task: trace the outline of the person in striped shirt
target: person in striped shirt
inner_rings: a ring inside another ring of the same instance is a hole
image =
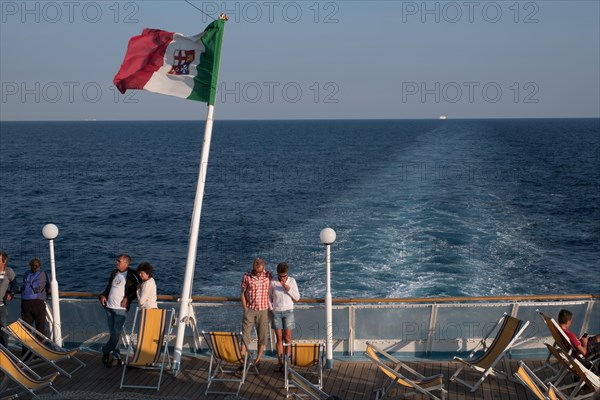
[[[242,334],[245,343],[250,343],[250,333],[253,326],[256,329],[258,341],[257,354],[254,365],[258,368],[260,361],[267,344],[268,336],[268,324],[269,320],[268,313],[270,308],[269,291],[270,282],[272,278],[272,273],[265,269],[265,263],[263,259],[257,258],[253,261],[252,270],[244,274],[241,285],[241,300],[243,308]]]

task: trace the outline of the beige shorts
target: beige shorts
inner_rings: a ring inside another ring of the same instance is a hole
[[[250,333],[253,326],[255,326],[259,345],[266,346],[268,342],[268,322],[269,324],[268,310],[260,310],[245,309],[243,315],[242,327],[243,338],[246,344],[250,344]]]

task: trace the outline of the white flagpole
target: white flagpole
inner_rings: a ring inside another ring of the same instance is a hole
[[[174,355],[173,374],[176,376],[179,371],[182,353],[185,330],[189,309],[191,306],[191,293],[196,257],[200,220],[208,162],[212,133],[214,105],[209,105],[208,110],[203,142],[201,160],[199,168],[199,175],[193,211],[186,265],[181,297],[181,302],[178,317],[178,322]]]

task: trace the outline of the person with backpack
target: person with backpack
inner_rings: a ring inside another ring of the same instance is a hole
[[[42,334],[46,335],[46,302],[50,288],[50,283],[46,272],[41,270],[41,263],[39,259],[35,258],[29,261],[30,270],[24,275],[21,290],[21,317],[25,322],[33,327]]]

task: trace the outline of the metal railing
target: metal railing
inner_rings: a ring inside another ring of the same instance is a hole
[[[544,341],[551,341],[551,336],[536,310],[540,310],[549,315],[556,316],[561,308],[567,308],[573,312],[574,320],[571,330],[580,334],[584,332],[600,333],[600,295],[565,295],[511,296],[427,298],[358,298],[333,300],[333,337],[336,356],[356,356],[365,349],[367,340],[401,355],[431,357],[443,354],[456,354],[471,350],[505,312],[517,318],[531,321],[525,335],[527,342],[518,350],[532,354],[545,351]],[[106,319],[103,308],[99,305],[96,294],[77,292],[61,292],[62,334],[67,335],[66,341],[77,345],[91,342],[106,335]],[[241,331],[242,310],[239,298],[194,296],[193,301],[195,323],[199,330],[218,330]],[[295,341],[304,342],[323,341],[326,333],[325,318],[325,307],[323,299],[302,299],[295,307],[296,328],[293,335]],[[173,307],[178,301],[178,297],[161,295],[159,299],[159,307]],[[193,350],[194,339],[192,329],[187,329],[184,345]],[[15,320],[19,312],[13,309],[9,315]],[[9,306],[16,309],[18,301],[12,301]]]

